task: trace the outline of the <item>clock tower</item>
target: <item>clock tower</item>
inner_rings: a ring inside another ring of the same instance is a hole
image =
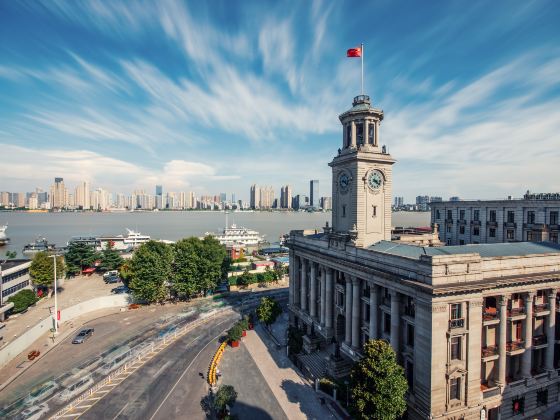
[[[383,117],[383,111],[372,107],[369,96],[361,95],[354,98],[352,108],[339,116],[343,129],[343,141],[336,157],[329,164],[332,168],[332,230],[337,233],[350,233],[356,246],[367,247],[382,240],[391,240],[392,167],[395,161],[386,151],[385,146],[379,147],[379,127]]]

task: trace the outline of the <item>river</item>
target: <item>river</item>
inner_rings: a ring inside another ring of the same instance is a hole
[[[4,255],[7,250],[18,251],[18,257],[22,257],[21,251],[24,245],[42,236],[58,246],[64,246],[71,237],[126,234],[126,228],[136,230],[155,239],[177,240],[188,236],[201,236],[208,232],[216,232],[223,228],[226,222],[224,213],[215,211],[194,211],[172,212],[163,211],[157,212],[97,213],[46,213],[0,212],[0,225],[8,224],[7,234],[11,241],[8,245],[0,248],[0,256]],[[271,243],[278,241],[281,235],[293,229],[321,229],[327,221],[331,222],[331,213],[283,212],[242,212],[229,215],[229,222],[258,231]],[[393,226],[428,226],[430,222],[430,212],[395,212],[393,216]]]

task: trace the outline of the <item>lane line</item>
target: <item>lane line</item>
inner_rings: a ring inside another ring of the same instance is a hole
[[[180,382],[201,353],[212,343],[220,337],[227,330],[222,330],[219,334],[210,340],[197,354],[185,369],[182,374],[168,393],[164,399],[157,408],[149,420],[153,420],[156,415],[161,408],[165,403],[169,397],[173,392],[179,383]],[[220,325],[228,321],[231,321],[231,319],[227,319],[216,325]]]
[[[171,361],[169,361],[162,365],[161,367],[157,372],[153,374],[153,376],[154,378],[160,375],[171,363]]]
[[[114,420],[116,420],[121,413],[126,409],[130,402],[130,401],[126,403],[121,410],[117,413],[113,419]],[[54,263],[53,264],[54,266]]]

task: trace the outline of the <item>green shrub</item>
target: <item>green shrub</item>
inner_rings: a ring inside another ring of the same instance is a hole
[[[14,303],[14,307],[12,309],[12,313],[18,313],[23,311],[38,301],[38,299],[33,291],[28,289],[24,289],[26,290],[22,290],[15,295],[9,298],[8,301]]]
[[[242,336],[243,330],[240,324],[238,323],[237,323],[227,331],[227,337],[229,341],[238,341],[240,340]]]
[[[337,388],[337,385],[333,381],[328,378],[321,378],[319,381],[319,389],[324,392],[330,395],[334,394],[333,393],[333,390]]]

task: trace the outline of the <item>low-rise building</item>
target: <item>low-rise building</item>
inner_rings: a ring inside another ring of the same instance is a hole
[[[32,289],[31,278],[30,280],[29,269],[31,264],[30,260],[22,260],[11,260],[1,263],[0,261],[0,320],[4,320],[6,311],[12,308],[13,304],[7,302],[9,298],[23,289]]]

